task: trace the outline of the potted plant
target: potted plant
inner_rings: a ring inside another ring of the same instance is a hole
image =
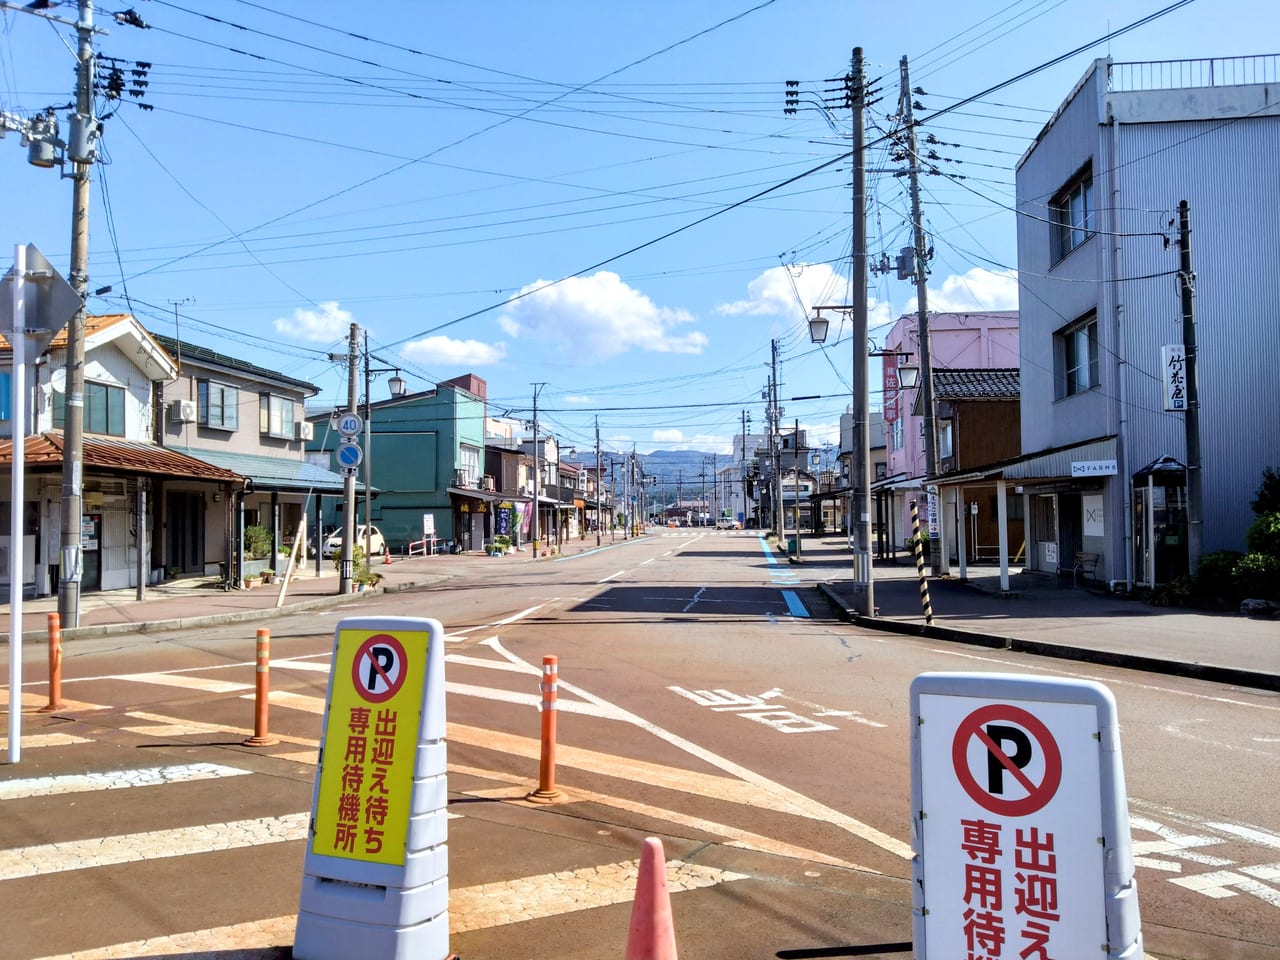
[[[267,568],[260,571],[260,574],[263,584],[270,584],[273,582],[275,574],[274,570],[270,568]]]

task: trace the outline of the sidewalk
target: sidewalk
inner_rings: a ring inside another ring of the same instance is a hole
[[[804,541],[795,566],[804,569],[837,608],[859,626],[1039,655],[1125,667],[1275,691],[1280,689],[1280,621],[1238,615],[1155,607],[1137,599],[1129,599],[1039,573],[1009,572],[1009,593],[1002,594],[998,567],[968,565],[966,580],[960,580],[958,567],[953,566],[949,577],[927,579],[933,623],[926,626],[919,580],[913,557],[902,555],[897,564],[877,562],[874,571],[874,596],[879,617],[860,616],[854,609],[849,550],[843,536]]]
[[[1280,621],[1158,607],[1032,573],[1010,573],[1010,592],[1001,596],[998,568],[970,565],[965,582],[953,577],[928,579],[933,625],[925,625],[915,561],[904,555],[897,564],[878,563],[873,574],[878,617],[859,616],[854,610],[849,553],[844,536],[804,538],[799,558],[790,558],[804,585],[814,585],[857,626],[1039,655],[1113,665],[1280,692]],[[62,631],[64,639],[262,619],[275,615],[281,588],[278,583],[240,591],[221,591],[216,577],[179,579],[146,588],[144,601],[136,600],[136,588],[87,594],[81,597],[80,626]],[[489,565],[533,563],[532,552],[520,552],[494,559],[479,553],[417,557],[372,565],[384,577],[377,587],[360,594],[340,595],[332,561],[322,561],[318,576],[314,559],[289,585],[280,608],[292,612],[356,603],[375,594],[443,583]],[[23,638],[39,642],[47,637],[47,613],[57,611],[56,596],[23,603]],[[562,546],[566,557],[596,549],[594,536]],[[8,641],[9,609],[0,604],[0,631]],[[725,536],[753,536],[748,531]]]

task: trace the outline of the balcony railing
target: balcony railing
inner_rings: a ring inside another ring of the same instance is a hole
[[[1117,63],[1111,65],[1109,77],[1109,89],[1114,92],[1125,92],[1272,83],[1280,81],[1280,54],[1203,59]]]

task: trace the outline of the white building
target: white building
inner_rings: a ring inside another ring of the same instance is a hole
[[[1186,415],[1169,401],[1166,347],[1184,343],[1179,279],[1179,203],[1188,202],[1192,234],[1203,497],[1203,550],[1242,549],[1252,514],[1249,504],[1266,467],[1280,464],[1280,394],[1274,365],[1280,350],[1280,291],[1273,266],[1280,260],[1280,81],[1280,57],[1133,64],[1096,60],[1017,164],[1022,459],[999,472],[1004,483],[1022,488],[1028,523],[1027,565],[1040,570],[1067,570],[1081,551],[1099,557],[1095,577],[1118,586],[1163,582],[1187,571]]]

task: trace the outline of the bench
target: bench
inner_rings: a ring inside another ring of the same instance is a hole
[[[1098,563],[1100,558],[1100,554],[1078,551],[1074,555],[1073,565],[1071,569],[1073,580],[1073,587],[1078,585],[1078,574],[1083,573],[1088,579],[1094,579]]]

